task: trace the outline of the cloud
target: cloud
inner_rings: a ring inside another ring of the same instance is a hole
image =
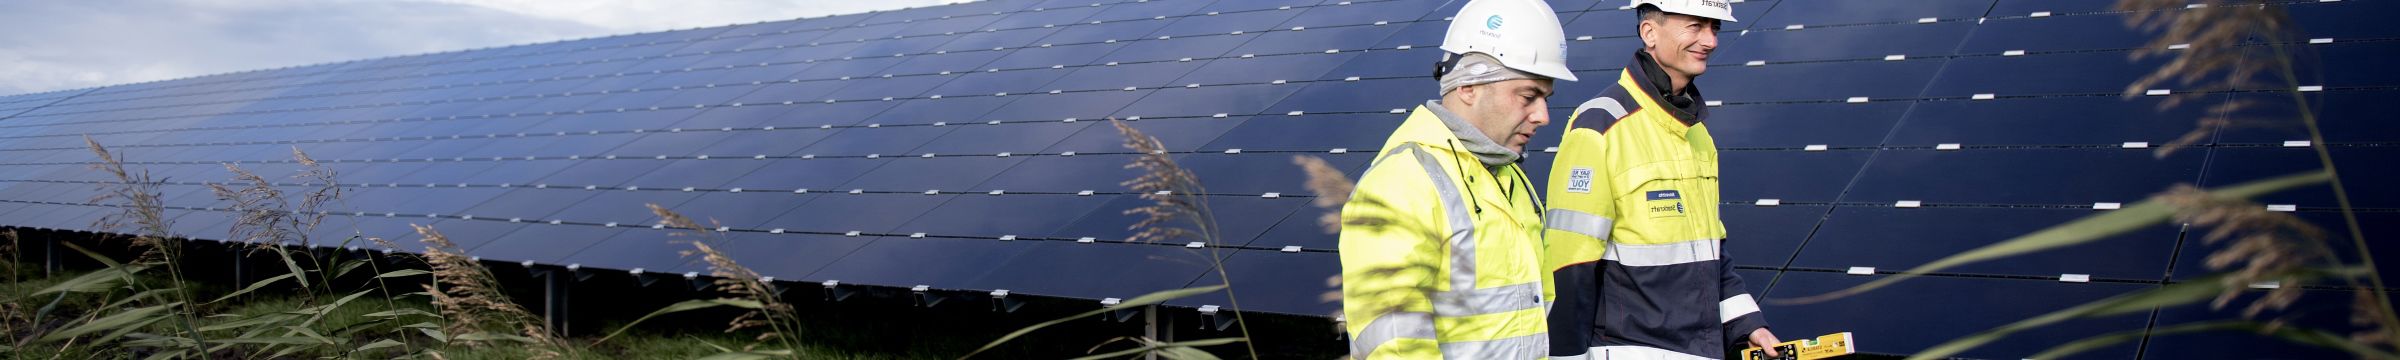
[[[829,1],[822,0],[626,1],[425,0],[155,0],[147,1],[0,1],[0,23],[10,24],[11,31],[0,32],[0,95],[41,92],[379,57],[530,43],[650,31],[755,22],[940,4],[939,0]]]

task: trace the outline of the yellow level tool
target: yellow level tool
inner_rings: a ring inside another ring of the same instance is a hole
[[[1812,339],[1795,340],[1781,343],[1776,346],[1778,356],[1770,357],[1766,355],[1764,349],[1753,347],[1743,351],[1742,360],[1813,360],[1828,359],[1857,353],[1857,347],[1850,332],[1842,332],[1822,336]]]

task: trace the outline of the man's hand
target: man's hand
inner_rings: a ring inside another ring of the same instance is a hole
[[[1773,334],[1767,329],[1762,327],[1753,331],[1748,337],[1751,346],[1763,349],[1766,356],[1771,357],[1780,356],[1775,347],[1782,342]]]

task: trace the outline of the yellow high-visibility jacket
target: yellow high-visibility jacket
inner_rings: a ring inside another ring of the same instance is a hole
[[[1538,359],[1549,353],[1545,309],[1548,271],[1542,265],[1540,210],[1532,184],[1515,162],[1486,168],[1453,133],[1429,105],[1418,107],[1385,144],[1343,208],[1339,248],[1342,267],[1342,301],[1354,359]]]
[[[1582,104],[1569,119],[1547,183],[1547,268],[1554,271],[1556,299],[1551,317],[1554,357],[1667,359],[1723,357],[1728,344],[1746,344],[1747,334],[1768,324],[1721,248],[1727,232],[1719,217],[1719,156],[1705,123],[1706,109],[1695,88],[1677,103],[1661,95],[1665,82],[1655,62],[1638,52],[1634,60],[1600,96]]]

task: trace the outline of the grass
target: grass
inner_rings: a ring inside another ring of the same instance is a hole
[[[754,340],[752,335],[685,326],[666,325],[634,329],[603,344],[593,345],[596,336],[561,339],[569,348],[558,358],[606,360],[630,359],[699,358],[724,352],[720,347],[737,348]],[[842,336],[840,331],[810,331],[824,341],[805,342],[796,347],[793,357],[809,359],[949,359],[973,345],[965,341],[935,342],[926,346],[875,346],[898,339],[877,339],[865,334]],[[197,307],[201,313],[224,315],[200,318],[198,325],[204,327],[265,315],[294,312],[311,305],[297,294],[277,292]],[[20,298],[90,271],[64,271],[47,276],[40,273],[38,264],[18,266],[20,281],[0,284],[0,299],[30,310],[48,303],[49,299]],[[95,348],[81,344],[62,346],[29,346],[0,356],[6,359],[65,359],[114,358],[126,355],[118,348]],[[446,359],[523,359],[543,355],[537,348],[522,346],[445,346],[419,343],[412,346],[432,346]],[[369,314],[388,310],[382,298],[367,298],[326,311],[323,328],[340,329],[373,321]],[[103,305],[104,294],[72,293],[64,297],[46,322],[57,324],[60,318],[88,313]],[[425,311],[436,310],[418,295],[392,301],[400,306]],[[195,285],[191,292],[204,297],[221,295],[233,289],[212,285]],[[176,325],[161,322],[144,327],[144,332],[173,333]],[[25,332],[23,319],[10,318],[11,340]],[[857,321],[845,319],[821,319],[803,324],[822,327]],[[136,281],[163,283],[169,281],[162,274],[144,273]],[[297,355],[308,357],[336,357],[342,354],[320,352]],[[615,329],[620,324],[609,324],[603,327]],[[691,316],[697,318],[719,319],[711,316]]]

